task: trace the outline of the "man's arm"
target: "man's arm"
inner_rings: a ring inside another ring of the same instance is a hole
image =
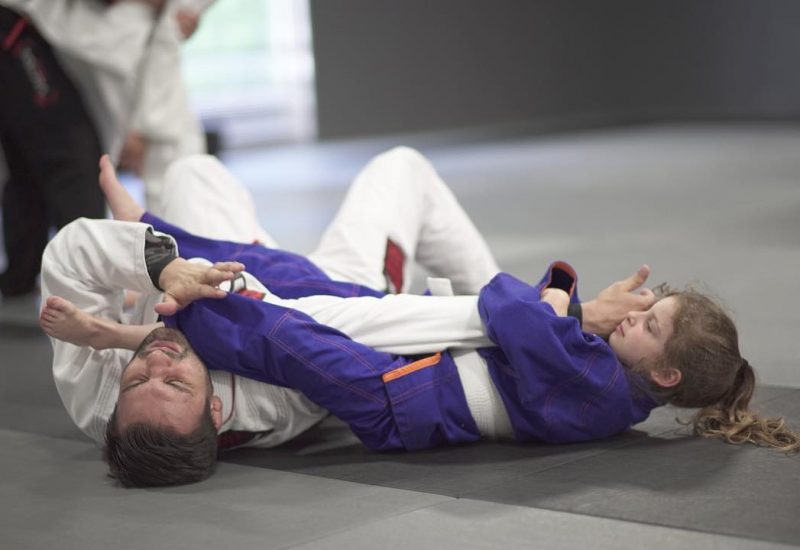
[[[149,226],[141,223],[104,220],[90,220],[83,218],[66,225],[48,245],[43,255],[41,284],[44,305],[50,296],[64,297],[85,313],[109,322],[119,331],[112,335],[116,340],[108,344],[109,349],[94,349],[85,342],[74,343],[56,338],[50,338],[54,349],[53,372],[58,391],[70,416],[83,431],[99,442],[103,441],[105,423],[116,401],[121,371],[130,358],[130,352],[115,348],[136,349],[145,329],[120,327],[125,289],[138,291],[151,301],[155,301],[160,293],[148,270],[146,248]],[[166,290],[174,294],[172,307],[177,308],[187,296],[201,296],[213,293],[215,289],[187,283],[181,279],[170,276],[169,261],[158,278]],[[155,322],[155,314],[151,309],[134,321],[144,323]]]
[[[475,348],[491,346],[477,310],[478,296],[417,296],[405,294],[389,295],[379,298],[369,297],[347,298],[319,295],[296,299],[282,299],[273,295],[255,279],[249,276],[248,288],[257,288],[266,294],[264,301],[303,312],[319,323],[333,327],[359,342],[380,351],[409,355],[435,352],[450,348]],[[593,300],[583,304],[583,330],[606,337],[630,311],[647,309],[655,301],[652,292],[646,289],[637,294],[631,292],[645,283],[650,269],[645,265],[629,278],[615,283],[604,290]],[[550,288],[543,291],[542,300],[549,303],[560,317],[566,315],[569,297],[565,292]],[[170,311],[165,309],[159,313],[170,315]]]
[[[144,255],[144,245],[147,226],[143,224],[80,219],[65,226],[48,245],[43,255],[41,280],[43,303],[52,295],[65,298],[87,313],[118,323],[122,317],[123,289],[128,288],[148,294],[159,293],[148,276]],[[54,351],[53,373],[57,389],[70,416],[80,429],[99,442],[103,441],[105,424],[116,402],[120,373],[130,357],[130,352],[114,349],[99,350],[51,338]],[[150,320],[155,321],[154,313]]]
[[[196,264],[178,257],[174,241],[167,235],[154,236],[150,226],[142,223],[105,220],[91,220],[82,218],[69,224],[59,232],[47,247],[43,256],[43,297],[58,295],[68,299],[84,312],[119,321],[121,317],[124,290],[132,290],[149,296],[165,291],[165,303],[156,308],[157,313],[170,314],[199,298],[223,298],[226,294],[216,287],[221,283],[234,277],[236,273],[244,269],[244,265],[238,262],[218,262],[212,265]]]
[[[296,299],[281,299],[272,294],[253,278],[248,285],[252,288],[255,284],[266,294],[265,301],[304,312],[318,322],[340,330],[352,339],[381,351],[408,355],[435,352],[450,348],[479,348],[493,345],[486,334],[477,309],[478,296],[418,296],[403,294],[375,298],[371,297],[345,298],[330,296],[313,296]],[[650,272],[649,267],[643,266],[630,277],[612,284],[591,301],[583,303],[582,330],[604,337],[608,336],[630,311],[647,310],[656,300],[649,288],[633,293],[645,283]],[[566,316],[569,297],[567,293],[554,288],[544,289],[542,300],[550,304],[558,316]]]
[[[50,295],[64,296],[85,312],[116,320],[121,318],[123,291],[127,289],[147,294],[159,294],[149,275],[145,259],[145,243],[148,226],[140,223],[105,220],[92,220],[81,218],[65,226],[48,245],[42,258],[42,290],[44,299]]]

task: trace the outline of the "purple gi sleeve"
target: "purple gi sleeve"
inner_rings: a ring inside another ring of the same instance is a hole
[[[284,298],[293,298],[321,294],[345,297],[356,296],[384,296],[383,292],[352,283],[333,281],[318,267],[305,257],[284,250],[267,248],[260,244],[250,244],[208,239],[189,233],[146,212],[140,221],[151,225],[158,231],[171,235],[177,241],[179,255],[184,258],[204,258],[212,262],[223,261],[239,261],[245,264],[247,271],[278,296]]]
[[[209,239],[192,234],[147,212],[139,219],[143,223],[150,224],[155,230],[172,236],[178,243],[180,257],[191,258],[198,257],[205,258],[213,262],[235,260],[244,253],[252,249],[254,245]]]
[[[482,289],[479,301],[479,311],[489,337],[500,349],[486,352],[493,380],[500,391],[519,440],[542,440],[552,442],[580,441],[605,437],[626,429],[633,422],[631,397],[624,369],[608,345],[601,338],[582,332],[577,319],[556,316],[549,305],[540,301],[540,289],[546,287],[547,276],[536,288],[507,274],[501,273]]]
[[[369,448],[380,449],[386,447],[386,434],[392,425],[389,402],[383,385],[382,373],[401,367],[407,362],[404,358],[376,351],[354,341],[335,329],[318,323],[304,313],[235,294],[229,294],[226,298],[218,300],[199,300],[173,316],[165,318],[165,325],[181,330],[208,368],[223,370],[266,383],[297,389],[314,402],[349,424],[351,428]]]
[[[397,360],[397,356],[376,351],[354,341],[334,328],[321,324],[302,312],[235,294],[229,294],[226,298],[219,300],[198,300],[174,316],[165,318],[165,324],[183,332],[208,368],[222,370],[268,383],[298,389],[305,393],[311,376],[345,386],[351,385],[350,378],[357,378],[345,365],[358,364],[364,379],[369,373],[380,382],[380,374]]]

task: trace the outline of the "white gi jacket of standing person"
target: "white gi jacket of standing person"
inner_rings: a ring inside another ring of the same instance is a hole
[[[190,112],[179,69],[175,64],[179,46],[178,30],[175,23],[173,2],[167,2],[160,14],[143,2],[126,0],[108,4],[97,0],[0,0],[1,4],[28,18],[53,49],[63,68],[80,91],[98,132],[102,145],[116,164],[126,135],[135,120],[146,131],[155,132],[161,143],[178,142],[170,151],[201,152],[204,148],[201,138],[199,125]],[[207,6],[208,0],[181,0],[181,6],[197,4],[199,12]],[[158,150],[154,157],[166,169],[163,157],[178,158]]]
[[[185,39],[178,28],[176,13],[178,9],[186,9],[200,15],[215,0],[178,0],[167,3],[156,21],[151,40],[144,54],[139,75],[134,107],[130,122],[129,130],[142,135],[146,141],[141,177],[145,185],[145,194],[148,210],[158,216],[163,215],[162,198],[166,171],[171,163],[187,156],[206,152],[205,134],[202,124],[190,105],[188,90],[182,76],[182,46]]]
[[[153,307],[162,297],[149,278],[144,253],[147,224],[81,218],[64,227],[49,244],[42,259],[42,296],[60,295],[88,313],[128,323],[143,324],[155,322]],[[399,353],[429,353],[456,346],[472,348],[488,345],[477,310],[477,296],[462,296],[449,298],[397,295],[382,299],[321,296],[293,301],[297,307],[324,323],[345,327],[350,336],[384,351]],[[217,371],[211,371],[214,392],[223,402],[223,421],[220,431],[237,430],[260,433],[246,445],[266,447],[277,445],[298,435],[328,414],[294,390],[278,387]],[[127,350],[94,350],[51,338],[54,351],[53,372],[57,389],[68,413],[81,430],[97,442],[103,442],[107,422],[116,404],[121,374],[134,353]],[[139,291],[142,295],[131,317],[123,318],[122,307],[125,289]]]
[[[80,91],[89,112],[96,126],[103,148],[117,161],[134,106],[137,89],[136,77],[153,28],[155,10],[142,2],[123,1],[110,5],[94,0],[0,0],[1,4],[28,18],[53,49],[63,68]]]

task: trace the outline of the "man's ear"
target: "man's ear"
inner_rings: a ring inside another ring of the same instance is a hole
[[[217,395],[213,395],[210,400],[210,411],[213,423],[218,432],[223,422],[222,415],[222,403],[221,399]]]
[[[653,369],[649,374],[654,383],[661,387],[667,388],[676,386],[682,379],[682,372],[676,368],[669,367],[661,369]]]

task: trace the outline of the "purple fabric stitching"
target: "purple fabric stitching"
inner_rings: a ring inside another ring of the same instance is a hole
[[[382,404],[385,408],[387,404],[386,400],[373,395],[351,386],[328,374],[325,370],[318,367],[315,363],[296,353],[289,345],[279,338],[276,332],[284,322],[293,313],[290,311],[286,311],[270,332],[267,337],[275,342],[287,353],[291,355],[305,365],[319,374],[324,378],[338,385],[372,401]]]
[[[581,422],[585,422],[585,417],[589,407],[593,402],[606,393],[613,387],[616,381],[619,377],[621,367],[618,363],[617,366],[610,380],[603,389],[593,396],[588,399],[584,404],[581,409],[579,417]]]
[[[552,402],[556,395],[568,386],[583,379],[587,375],[597,356],[597,353],[594,353],[590,361],[588,361],[586,367],[577,375],[552,388],[545,398],[544,415],[545,425],[551,425],[550,413]]]
[[[424,384],[417,386],[408,390],[404,393],[397,395],[393,401],[396,403],[398,403],[406,399],[414,396],[421,392],[429,387],[434,385],[441,381],[451,378],[458,373],[451,373],[446,375],[438,377]]]
[[[333,340],[327,339],[319,335],[312,333],[312,337],[316,340],[323,342],[327,344],[332,345],[348,353],[356,359],[360,363],[366,368],[377,374],[382,374],[368,361],[361,356],[355,351],[351,350],[337,342]]]

